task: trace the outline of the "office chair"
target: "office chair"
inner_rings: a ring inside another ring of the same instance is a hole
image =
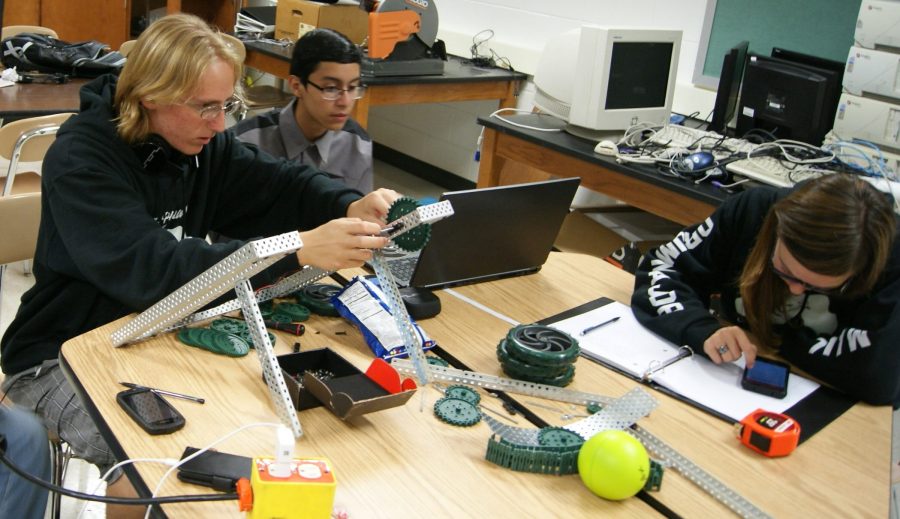
[[[46,27],[27,25],[12,25],[3,27],[0,31],[0,39],[3,39],[20,34],[26,33],[46,35],[58,39],[58,35],[55,30]]]
[[[52,483],[58,486],[63,486],[65,474],[69,462],[73,456],[72,452],[67,443],[57,436],[55,433],[48,431],[48,439],[50,443],[51,471],[51,479]],[[48,500],[48,508],[49,512],[48,516],[52,519],[59,519],[61,510],[61,494],[52,491]]]
[[[0,197],[0,236],[4,236],[0,243],[0,292],[2,292],[2,277],[5,272],[7,264],[19,261],[24,261],[33,258],[36,246],[41,210],[41,192],[32,192]]]
[[[70,113],[63,113],[26,119],[9,123],[0,127],[0,158],[9,161],[2,196],[7,196],[11,194],[33,191],[40,191],[40,175],[35,172],[18,172],[19,162],[38,162],[42,161],[61,124],[74,114]],[[19,185],[14,189],[15,184]]]
[[[251,110],[261,110],[269,108],[279,108],[285,106],[292,100],[293,96],[277,86],[265,85],[251,86],[245,89],[244,96],[245,103],[241,110],[237,115],[238,120],[245,118],[247,113]],[[242,41],[238,38],[227,34],[223,34],[238,51],[243,62],[246,57],[246,50]],[[283,80],[279,78],[278,85],[283,84]]]

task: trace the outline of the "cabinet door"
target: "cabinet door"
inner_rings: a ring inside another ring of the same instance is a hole
[[[40,25],[40,1],[27,1],[13,2],[7,1],[3,7],[3,26],[20,25]]]
[[[95,40],[108,44],[111,49],[118,49],[121,43],[129,39],[130,0],[41,0],[41,25],[52,28],[58,33],[60,39],[72,42],[88,40]]]

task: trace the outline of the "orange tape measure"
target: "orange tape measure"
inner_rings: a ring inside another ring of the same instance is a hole
[[[798,446],[800,431],[800,425],[794,420],[788,416],[783,414],[757,409],[744,418],[736,426],[739,439],[744,445],[761,454],[771,457],[787,456]]]

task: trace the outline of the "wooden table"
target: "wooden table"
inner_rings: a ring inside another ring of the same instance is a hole
[[[0,117],[3,123],[26,118],[68,112],[78,112],[80,107],[79,89],[89,80],[81,79],[74,79],[64,84],[16,84],[8,87],[0,88]]]
[[[892,415],[890,407],[858,404],[804,443],[788,457],[777,459],[765,458],[740,445],[735,436],[732,425],[662,393],[652,391],[661,404],[650,416],[637,423],[774,517],[887,517],[889,503]],[[460,287],[453,290],[513,320],[524,323],[534,322],[603,296],[629,305],[634,277],[601,261],[577,255],[554,253],[545,268],[536,275]],[[730,511],[672,470],[666,470],[661,492],[651,494],[676,514],[686,517],[727,517]],[[583,358],[578,361],[575,379],[569,389],[619,396],[636,383]],[[497,364],[488,345],[484,344],[459,352],[458,357],[478,370],[487,371]],[[561,403],[559,414],[536,407],[530,408],[549,422],[559,424],[560,414],[573,412]],[[441,337],[426,321],[425,326],[440,341]],[[540,294],[539,302],[533,298],[532,294]]]
[[[368,122],[370,108],[374,106],[403,104],[448,102],[497,99],[501,108],[515,107],[519,84],[527,75],[498,68],[480,68],[468,64],[461,58],[452,56],[446,63],[443,75],[364,77],[363,82],[367,87],[366,95],[356,102],[352,116],[365,128]],[[261,42],[245,41],[246,53],[245,65],[266,72],[283,79],[288,79],[292,46],[282,46]]]
[[[535,178],[527,176],[527,170],[510,166],[517,165],[536,169],[552,175],[566,177],[580,177],[582,186],[675,222],[686,225],[702,221],[726,198],[727,193],[707,184],[696,185],[691,181],[662,176],[653,167],[619,164],[613,159],[593,153],[595,143],[564,132],[544,132],[518,127],[496,118],[478,118],[478,123],[484,126],[484,131],[477,187],[485,187],[529,181]],[[564,128],[564,122],[546,115],[528,114],[502,117],[517,123],[540,128]]]
[[[430,387],[420,390],[405,406],[373,413],[344,423],[322,407],[299,413],[305,434],[297,443],[297,455],[329,457],[338,480],[336,504],[349,510],[352,517],[546,517],[649,516],[652,508],[640,499],[608,502],[591,494],[576,476],[551,476],[511,472],[483,460],[489,431],[484,422],[470,428],[457,428],[435,420],[429,408],[440,394]],[[254,354],[235,360],[181,345],[169,334],[119,349],[112,348],[107,337],[123,323],[118,321],[65,343],[60,358],[73,383],[88,397],[88,404],[119,457],[178,457],[185,446],[204,446],[245,424],[277,421]],[[737,444],[730,425],[654,391],[661,407],[638,423],[774,516],[885,517],[888,505],[891,409],[857,405],[785,459],[769,460]],[[464,297],[521,323],[532,322],[604,295],[627,304],[634,278],[596,258],[573,254],[553,253],[544,268],[537,274],[438,291],[444,309],[438,317],[420,322],[424,329],[447,351],[476,371],[501,375],[495,355],[496,344],[512,324],[467,301]],[[207,398],[206,405],[171,400],[188,421],[184,429],[170,435],[149,437],[114,403],[121,379]],[[372,357],[359,332],[341,319],[312,317],[301,340],[304,348],[329,346],[362,369]],[[671,469],[666,471],[661,491],[649,494],[666,510],[688,517],[724,517],[728,510]],[[636,382],[580,358],[572,389],[618,397],[634,387]],[[265,427],[241,432],[218,446],[219,450],[252,456],[270,453],[273,433]],[[234,503],[168,505],[164,510],[172,517],[238,516]],[[130,475],[144,493],[155,487],[166,468],[142,462]],[[560,414],[572,412],[568,404],[541,401],[559,409],[555,412],[530,404],[535,398],[516,398],[551,424],[563,425]],[[184,484],[171,476],[163,485],[161,494],[202,493],[205,489]],[[276,349],[283,354],[295,340],[279,334]],[[487,405],[500,410],[500,404],[486,395]],[[521,427],[530,425],[517,415]]]

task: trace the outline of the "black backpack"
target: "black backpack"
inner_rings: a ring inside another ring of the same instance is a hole
[[[2,64],[7,68],[16,67],[17,72],[34,71],[44,73],[63,73],[74,77],[93,78],[108,72],[118,73],[127,59],[118,52],[109,52],[106,44],[94,40],[74,43],[70,43],[44,35],[28,33],[23,33],[1,40],[0,45],[2,52]]]

